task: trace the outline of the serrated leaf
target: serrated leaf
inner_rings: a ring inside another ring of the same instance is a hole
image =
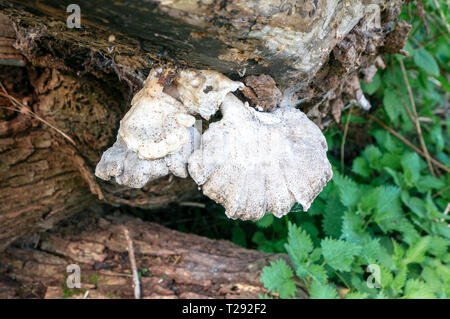
[[[363,221],[361,216],[351,211],[344,212],[342,227],[342,233],[341,238],[349,242],[353,242],[358,243],[362,242],[369,237],[369,234],[363,231]]]
[[[316,280],[320,282],[324,283],[327,281],[328,277],[326,271],[323,266],[312,264],[313,265],[301,264],[296,267],[296,273],[300,279],[309,279]]]
[[[435,76],[439,76],[440,72],[439,67],[435,59],[428,51],[423,48],[420,48],[414,52],[414,61],[416,65],[428,73]]]
[[[348,242],[341,240],[336,240],[329,238],[327,238],[321,241],[322,252],[325,260],[327,264],[336,270],[341,271],[350,271],[355,256],[360,253],[360,246],[354,243]]]
[[[362,157],[355,158],[352,164],[352,172],[353,172],[365,178],[367,178],[370,176],[371,172],[371,170],[366,160]]]
[[[436,298],[432,291],[426,283],[422,281],[415,279],[411,279],[406,282],[406,283],[404,295],[404,298],[411,299],[432,299]]]
[[[403,262],[404,265],[407,265],[411,263],[420,263],[424,260],[425,256],[425,252],[426,253],[431,242],[431,236],[427,236],[420,239],[411,245],[406,252]]]
[[[369,164],[370,167],[374,169],[378,169],[380,165],[380,160],[382,156],[382,154],[379,148],[373,145],[369,145],[371,146],[366,147],[362,154]]]
[[[295,283],[293,282],[292,278],[294,275],[292,269],[288,266],[284,260],[280,259],[279,260],[270,262],[270,266],[265,266],[262,271],[261,277],[261,281],[268,290],[274,292],[278,292],[281,298],[290,298],[294,296],[296,289]]]
[[[314,248],[311,238],[304,230],[289,222],[288,225],[288,242],[285,247],[290,257],[293,261],[295,265],[299,265],[303,263],[307,259],[308,255]]]
[[[450,240],[440,237],[432,237],[431,240],[429,247],[429,253],[437,257],[441,257],[448,252],[448,250],[450,246]]]
[[[391,89],[387,89],[384,94],[383,101],[383,105],[386,112],[389,117],[389,118],[394,124],[398,124],[398,120],[401,113],[401,108],[403,108],[402,103],[403,103],[398,94],[395,90]]]
[[[324,213],[324,217],[322,221],[322,227],[325,234],[326,235],[336,239],[340,237],[342,233],[342,221],[345,210],[345,206],[340,202],[338,194],[334,193],[333,195],[330,195],[326,204],[326,208]]]
[[[347,177],[343,176],[339,173],[335,173],[334,176],[333,181],[338,187],[339,191],[340,199],[343,205],[350,207],[354,205],[359,201],[360,197],[360,192],[358,186],[358,184]]]
[[[409,152],[407,152],[402,156],[401,163],[406,181],[408,186],[413,186],[416,184],[420,177],[420,173],[421,169],[420,159],[417,153]]]
[[[367,293],[363,292],[349,292],[345,298],[346,299],[368,299],[369,297],[369,295]]]
[[[401,270],[395,277],[392,283],[391,288],[393,290],[394,294],[398,295],[402,293],[404,285],[405,285],[407,277],[407,271],[405,270]]]
[[[310,288],[309,292],[311,300],[312,299],[336,299],[338,298],[338,294],[336,288],[330,284],[325,284],[321,283],[318,281],[313,281]]]

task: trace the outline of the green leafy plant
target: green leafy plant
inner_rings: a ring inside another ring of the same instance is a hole
[[[343,115],[343,119],[350,120],[350,125],[362,125],[368,132],[370,143],[358,151],[342,165],[334,156],[329,156],[334,168],[334,178],[316,200],[308,213],[302,213],[300,207],[294,207],[292,214],[280,220],[268,215],[256,223],[257,228],[250,241],[263,251],[286,252],[290,260],[279,259],[263,269],[261,280],[269,291],[283,298],[301,297],[300,290],[306,291],[311,298],[450,298],[450,234],[449,221],[450,183],[448,149],[450,126],[448,111],[450,60],[448,7],[441,1],[423,1],[426,10],[424,17],[412,14],[416,9],[416,3],[409,3],[401,17],[412,24],[413,28],[406,48],[410,57],[388,56],[388,68],[377,73],[372,83],[362,85],[375,110],[373,115]],[[343,138],[342,129],[334,125],[326,133],[331,154],[337,154]]]

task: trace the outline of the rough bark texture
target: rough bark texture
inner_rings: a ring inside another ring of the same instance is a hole
[[[143,298],[255,298],[266,293],[259,280],[260,271],[269,261],[281,256],[244,249],[228,242],[208,239],[167,229],[159,225],[128,216],[113,215],[101,216],[96,213],[83,212],[82,214],[49,232],[43,234],[39,237],[33,236],[9,248],[0,255],[0,298],[83,298],[88,290],[88,298],[133,298],[133,284],[124,231],[124,226],[128,229],[135,251],[137,267],[141,275],[141,294]],[[69,289],[66,284],[67,276],[66,267],[70,264],[78,264],[81,269],[81,289]]]
[[[133,190],[96,179],[93,172],[102,152],[113,143],[120,119],[128,108],[132,96],[142,85],[151,67],[159,64],[202,69],[208,68],[222,72],[233,79],[242,79],[246,76],[266,74],[274,79],[278,87],[322,128],[334,120],[339,121],[340,113],[350,99],[360,101],[359,74],[373,74],[374,63],[386,52],[386,39],[393,29],[402,1],[319,0],[315,1],[136,1],[78,0],[82,12],[81,29],[69,29],[66,24],[68,1],[47,0],[41,1],[0,0],[0,10],[4,15],[0,21],[11,40],[13,28],[17,39],[13,45],[27,60],[26,68],[1,66],[0,78],[6,90],[0,92],[0,181],[0,251],[23,234],[52,228],[57,221],[102,201],[114,205],[123,204],[148,208],[161,207],[171,202],[200,195],[195,184],[191,179],[163,178],[151,183],[141,190]],[[379,5],[380,26],[370,23],[376,15],[370,9],[373,4]],[[18,60],[16,52],[7,61]],[[60,133],[70,136],[74,143]],[[8,41],[8,53],[12,49]]]

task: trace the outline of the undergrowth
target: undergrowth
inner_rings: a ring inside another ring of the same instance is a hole
[[[276,220],[269,214],[256,224],[260,228],[250,238],[261,250],[288,253],[290,261],[279,259],[263,269],[261,280],[267,289],[282,298],[300,297],[299,289],[306,290],[311,298],[450,298],[450,255],[448,250],[450,241],[449,215],[450,183],[448,149],[448,137],[450,130],[448,115],[450,59],[448,7],[441,1],[424,1],[426,26],[415,12],[416,4],[411,3],[405,9],[401,18],[412,24],[413,28],[406,49],[410,57],[397,55],[387,57],[387,69],[378,72],[373,81],[362,86],[374,107],[372,116],[343,114],[344,122],[350,120],[349,126],[363,124],[373,140],[350,164],[342,165],[339,159],[329,156],[334,170],[334,177],[315,201],[308,213],[295,212],[282,220]],[[335,126],[325,132],[330,150],[339,149],[343,138],[343,129]],[[429,160],[419,154],[424,152],[423,143],[429,152]],[[406,145],[407,141],[418,147],[418,151]],[[415,124],[418,118],[421,130]],[[401,141],[393,133],[405,139]]]

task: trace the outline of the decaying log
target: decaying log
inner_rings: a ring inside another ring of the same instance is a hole
[[[68,28],[66,21],[68,14],[66,10],[71,1],[44,0],[40,1],[0,0],[1,25],[7,24],[8,37],[15,33],[14,47],[26,60],[26,67],[1,66],[0,77],[6,91],[0,91],[0,215],[0,251],[24,234],[52,228],[55,223],[88,207],[103,203],[154,208],[199,195],[196,184],[190,179],[168,177],[149,183],[143,190],[134,190],[95,179],[93,172],[102,152],[113,144],[120,120],[127,110],[133,94],[140,89],[150,69],[158,65],[180,68],[212,69],[223,73],[232,79],[244,81],[246,76],[268,74],[281,91],[322,128],[334,120],[339,121],[340,113],[349,100],[364,101],[359,85],[359,75],[368,69],[372,75],[374,64],[388,51],[385,47],[386,39],[393,29],[403,1],[374,0],[264,1],[132,1],[83,0],[77,1],[81,9],[81,28]],[[73,143],[59,132],[69,136]]]
[[[182,233],[133,217],[122,215],[108,215],[104,216],[91,212],[84,212],[51,231],[24,240],[10,247],[0,255],[0,298],[83,298],[88,291],[88,298],[134,298],[133,282],[124,231],[124,227],[129,231],[136,257],[137,268],[140,274],[141,294],[143,298],[255,298],[266,293],[259,279],[261,269],[270,261],[281,256],[244,249],[226,241],[206,239],[195,235]],[[81,269],[81,289],[69,289],[66,284],[67,278],[72,272],[68,273],[65,268],[71,264],[79,265]]]

